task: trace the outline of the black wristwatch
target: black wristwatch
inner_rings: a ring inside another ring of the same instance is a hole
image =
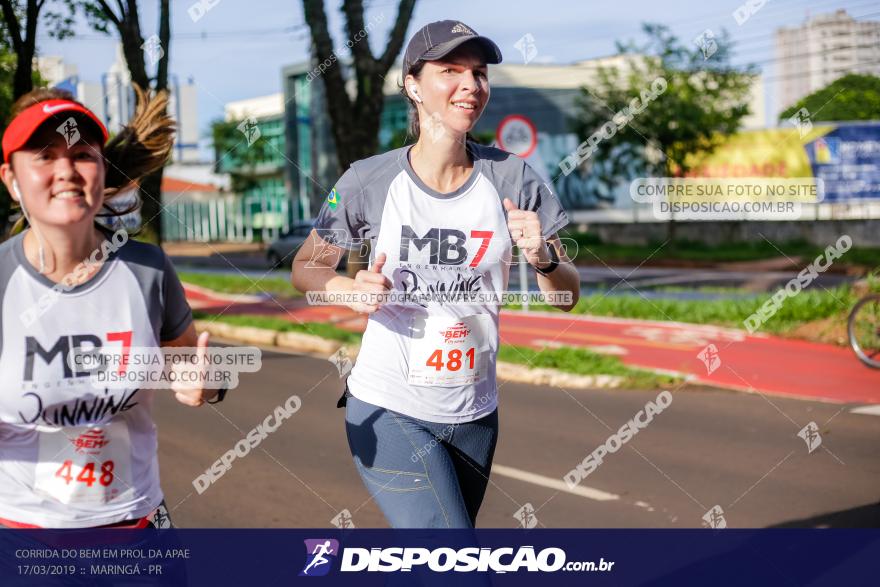
[[[546,242],[549,251],[550,261],[550,265],[543,269],[533,266],[537,272],[541,274],[546,276],[557,268],[559,264],[559,257],[553,245],[549,242]]]
[[[223,401],[228,390],[228,389],[224,387],[219,390],[217,395],[211,400],[207,400],[207,404],[215,404]]]

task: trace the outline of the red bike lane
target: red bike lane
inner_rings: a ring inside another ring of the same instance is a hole
[[[616,355],[627,365],[683,374],[694,382],[735,390],[840,403],[880,404],[880,371],[864,367],[848,348],[759,334],[752,335],[745,331],[704,325],[571,315],[563,313],[502,311],[500,337],[502,343],[534,347],[553,346],[576,346]],[[302,299],[280,302],[252,296],[227,296],[185,284],[187,298],[194,309],[226,314],[252,314],[272,316],[296,322],[327,322],[354,331],[363,331],[367,318],[340,306],[310,306]]]

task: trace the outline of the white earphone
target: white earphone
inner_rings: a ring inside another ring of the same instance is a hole
[[[13,184],[13,189],[18,199],[19,204],[26,219],[30,222],[29,215],[25,207],[24,200],[22,195],[18,184],[16,179],[13,179],[12,186]]]
[[[409,89],[410,95],[416,102],[421,103],[423,102],[421,98],[419,96],[414,87],[415,86],[409,86]]]

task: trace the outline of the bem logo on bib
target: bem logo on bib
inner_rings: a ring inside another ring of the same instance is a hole
[[[77,453],[82,454],[87,454],[100,453],[100,450],[110,442],[101,428],[91,428],[70,441]]]
[[[400,262],[415,262],[410,260],[410,244],[414,245],[415,249],[420,252],[427,247],[429,252],[428,263],[432,265],[462,265],[467,261],[468,253],[466,246],[468,238],[464,232],[456,229],[448,228],[430,228],[423,236],[419,236],[410,225],[402,225],[400,243]],[[494,231],[471,230],[470,238],[482,240],[476,253],[470,263],[468,267],[477,267],[485,254],[491,241]]]
[[[445,343],[455,342],[459,342],[467,338],[470,333],[470,329],[462,322],[458,322],[452,326],[442,331],[441,334]]]

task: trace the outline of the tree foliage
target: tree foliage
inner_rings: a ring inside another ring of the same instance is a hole
[[[833,121],[876,120],[880,119],[880,77],[870,75],[848,74],[838,79],[827,86],[803,98],[780,114],[780,121],[789,119],[802,109],[807,109],[811,121]]]
[[[710,152],[723,140],[723,136],[737,131],[748,112],[748,93],[756,72],[752,66],[734,67],[730,62],[731,45],[727,34],[710,38],[705,46],[686,46],[663,25],[643,24],[643,32],[647,39],[642,45],[632,42],[616,44],[623,63],[598,68],[595,81],[582,88],[582,93],[577,102],[579,111],[572,128],[580,139],[586,141],[597,131],[601,137],[588,157],[577,158],[581,165],[589,165],[605,188],[612,189],[617,182],[637,174],[680,174],[687,170],[686,156],[691,153]]]
[[[3,20],[3,37],[6,48],[12,51],[17,59],[11,84],[15,100],[34,88],[33,62],[36,55],[36,42],[39,24],[41,20],[46,23],[49,36],[58,39],[63,39],[73,35],[73,18],[77,0],[0,0],[0,10]]]
[[[256,177],[259,172],[259,165],[270,158],[273,150],[267,141],[261,138],[257,138],[249,142],[243,127],[245,120],[215,120],[211,125],[215,156],[215,171],[219,173],[230,172],[231,188],[234,193],[241,194],[257,185]]]

